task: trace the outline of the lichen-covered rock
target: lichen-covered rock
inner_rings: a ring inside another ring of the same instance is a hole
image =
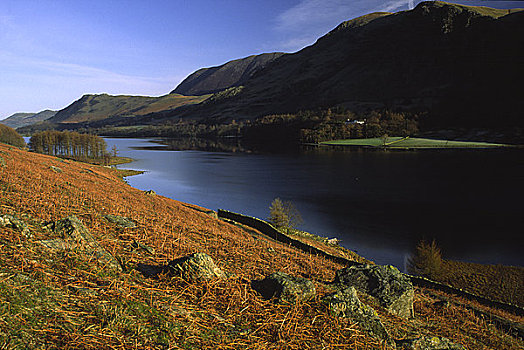
[[[277,272],[268,276],[262,280],[257,280],[252,282],[253,288],[261,294],[266,299],[270,299],[275,298],[275,301],[281,303],[295,303],[301,301],[306,301],[313,298],[316,294],[316,290],[314,284],[310,281],[304,278],[291,276],[281,272]]]
[[[136,227],[136,223],[130,219],[129,218],[115,215],[111,215],[110,214],[102,216],[109,222],[113,223],[120,227],[125,228],[132,228]]]
[[[461,345],[452,342],[448,339],[443,337],[431,336],[418,337],[420,338],[397,341],[397,348],[401,349],[416,350],[464,350],[465,348]]]
[[[359,291],[367,294],[377,299],[381,306],[385,308],[390,312],[396,315],[406,318],[413,317],[413,286],[409,278],[402,274],[399,270],[392,266],[370,265],[361,265],[348,267],[337,271],[335,279],[333,283],[341,289],[353,286]]]
[[[154,255],[155,253],[155,252],[154,248],[148,246],[142,243],[135,240],[134,239],[132,245],[130,246],[134,249],[140,249],[146,252],[151,255]]]
[[[97,259],[98,262],[108,268],[115,270],[120,271],[121,267],[117,260],[99,244],[89,231],[76,216],[70,216],[54,223],[54,230],[60,237],[60,238],[41,241],[39,243],[49,249],[56,250],[74,249],[83,254],[91,256]]]
[[[374,309],[362,303],[357,296],[356,289],[353,287],[349,287],[329,295],[323,298],[323,302],[327,305],[329,309],[335,316],[349,318],[358,323],[360,328],[368,332],[377,338],[391,345],[394,343],[392,339]]]
[[[156,196],[156,192],[152,190],[148,190],[143,192],[147,195],[153,196]]]
[[[58,167],[52,166],[50,166],[50,169],[55,172],[58,173],[62,173],[62,169]]]
[[[202,253],[193,253],[193,254],[171,261],[168,265],[171,274],[180,276],[188,282],[194,282],[214,279],[215,278],[224,278],[228,276],[220,269],[216,265],[209,255]]]
[[[0,215],[0,227],[8,227],[20,232],[26,237],[30,237],[31,233],[27,225],[27,224],[22,221],[11,215]]]

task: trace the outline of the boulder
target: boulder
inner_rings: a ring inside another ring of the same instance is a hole
[[[120,271],[121,267],[117,260],[98,243],[88,230],[76,216],[70,216],[54,223],[54,230],[61,237],[55,239],[40,241],[38,242],[49,249],[56,250],[62,250],[71,249],[93,257],[101,264],[111,269]]]
[[[194,282],[214,279],[217,278],[225,278],[226,274],[216,266],[210,256],[204,253],[195,253],[169,262],[168,267],[171,274],[179,276],[189,282]]]
[[[22,221],[11,215],[0,215],[0,227],[8,227],[20,232],[26,237],[31,237],[31,233],[27,225],[27,224]]]
[[[58,167],[52,166],[50,166],[50,169],[55,172],[58,173],[62,173],[62,169]]]
[[[316,294],[315,286],[312,282],[304,278],[291,276],[281,272],[277,272],[268,276],[262,280],[256,280],[252,282],[252,287],[262,295],[267,300],[275,298],[275,301],[279,303],[294,303],[308,300],[314,298]]]
[[[143,192],[147,195],[153,196],[156,196],[156,192],[152,190],[148,190]]]
[[[410,280],[396,268],[392,266],[370,265],[361,265],[355,266],[347,267],[336,272],[334,283],[340,290],[348,287],[353,286],[359,291],[367,294],[377,299],[380,305],[393,314],[406,318],[413,317],[413,297],[414,295],[413,286]]]
[[[371,334],[380,340],[392,345],[394,342],[381,321],[374,309],[362,303],[359,299],[355,287],[349,287],[328,295],[323,298],[323,301],[334,315],[338,317],[350,318],[357,323],[361,329]]]
[[[132,228],[136,227],[136,223],[130,219],[129,218],[115,215],[109,215],[104,215],[103,218],[109,222],[113,223],[120,227],[125,228]]]
[[[422,350],[466,350],[463,346],[452,342],[448,339],[443,337],[431,336],[424,336],[419,338],[397,341],[397,349]]]

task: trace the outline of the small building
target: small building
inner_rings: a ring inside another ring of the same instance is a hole
[[[362,125],[365,124],[365,120],[353,120],[347,119],[345,123],[347,125],[354,124],[358,124]]]

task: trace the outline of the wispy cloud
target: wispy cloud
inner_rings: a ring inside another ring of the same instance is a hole
[[[410,0],[397,0],[395,1],[389,1],[385,3],[379,11],[388,12],[390,12],[400,10],[413,8],[414,4],[413,5],[413,0],[409,1]]]
[[[381,0],[303,0],[298,4],[281,13],[276,19],[275,29],[284,37],[281,43],[282,49],[298,49],[312,43],[319,37],[323,35],[340,23],[347,20],[358,17],[365,14],[378,11],[385,12],[395,11],[407,9],[413,6],[413,0],[391,0],[387,1]]]
[[[154,96],[163,95],[173,89],[176,82],[181,80],[183,76],[146,76],[130,75],[100,68],[71,63],[66,63],[32,57],[27,57],[0,51],[0,64],[2,71],[0,78],[0,95],[4,102],[10,102],[0,106],[0,120],[22,109],[26,111],[35,112],[45,109],[61,109],[86,93],[105,93],[117,95],[147,95]]]
[[[104,69],[77,64],[59,62],[31,57],[25,57],[7,52],[0,52],[0,64],[8,70],[11,68],[10,73],[22,77],[22,76],[36,78],[47,78],[51,81],[61,79],[66,79],[75,85],[92,86],[93,89],[97,86],[103,86],[111,90],[112,87],[129,91],[141,91],[150,93],[153,91],[166,92],[166,86],[172,85],[174,80],[182,77],[149,77],[123,74]]]

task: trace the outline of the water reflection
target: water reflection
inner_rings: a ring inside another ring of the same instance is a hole
[[[168,197],[214,209],[222,208],[263,218],[267,217],[269,204],[276,197],[292,201],[305,219],[303,229],[326,236],[341,238],[342,244],[379,263],[390,263],[402,268],[407,255],[421,238],[436,238],[445,254],[450,258],[481,262],[523,265],[521,237],[524,226],[520,201],[524,194],[522,183],[524,166],[519,153],[501,150],[485,151],[430,151],[416,152],[320,151],[316,149],[280,154],[261,154],[236,152],[182,151],[159,151],[147,147],[156,145],[145,140],[125,139],[107,139],[109,148],[116,144],[122,155],[137,159],[128,167],[147,171],[144,175],[127,178],[130,185],[145,190],[151,189]]]

